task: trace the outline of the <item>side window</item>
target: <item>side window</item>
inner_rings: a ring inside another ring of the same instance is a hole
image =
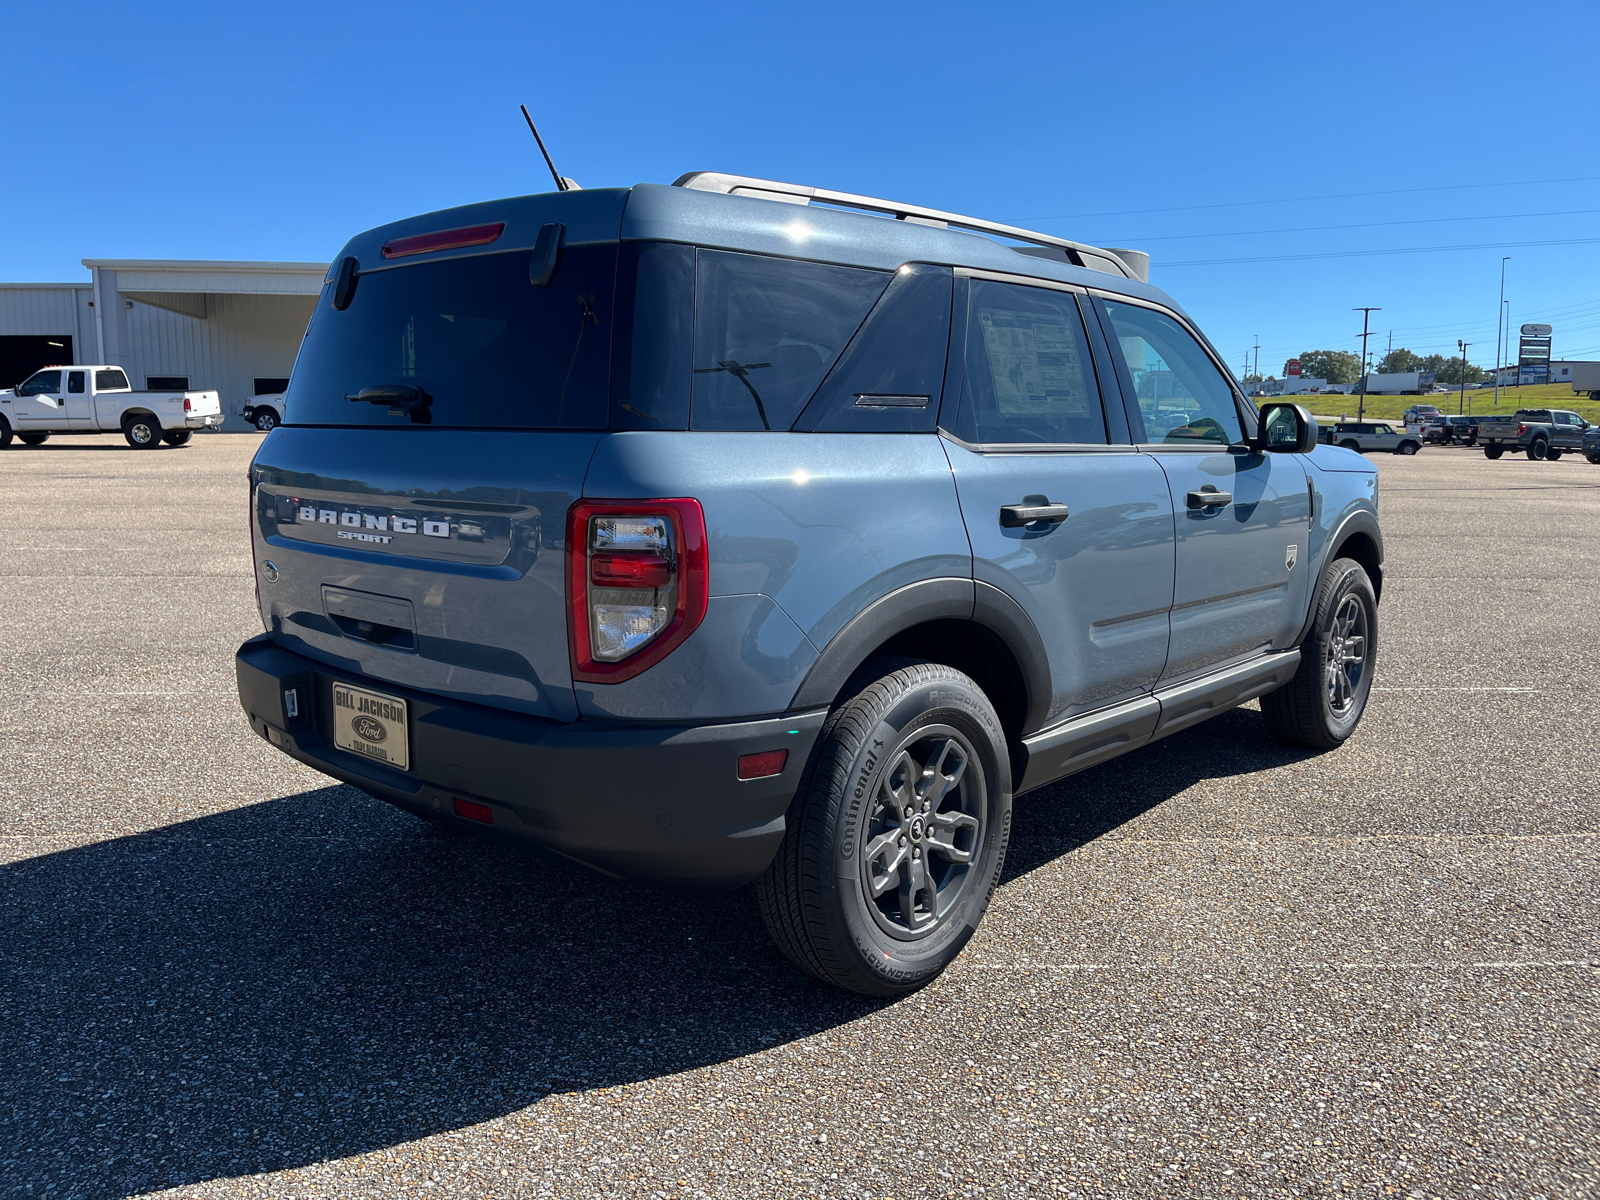
[[[33,396],[59,392],[61,387],[61,370],[47,370],[37,372],[15,390],[17,396]]]
[[[1228,445],[1242,440],[1243,431],[1231,387],[1199,343],[1175,319],[1152,309],[1113,300],[1103,301],[1131,376],[1145,428],[1145,443],[1176,445],[1203,444]]]
[[[697,430],[788,430],[890,281],[885,272],[702,249],[697,254],[691,427]]]
[[[946,367],[954,279],[952,268],[909,263],[896,272],[891,283],[795,425],[796,429],[829,432],[932,432],[936,427],[940,394]]]
[[[1075,295],[1052,289],[976,279],[969,284],[961,398],[955,428],[974,442],[992,444],[1107,444],[1105,419],[1089,347]]]
[[[95,390],[106,390],[127,389],[129,385],[125,373],[119,369],[112,368],[95,371]]]
[[[68,393],[80,394],[84,392],[86,380],[85,373],[81,371],[76,371],[68,373]]]

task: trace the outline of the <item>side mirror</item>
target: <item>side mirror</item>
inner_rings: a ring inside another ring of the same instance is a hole
[[[1259,450],[1282,453],[1310,453],[1318,444],[1319,427],[1314,417],[1302,406],[1290,403],[1273,403],[1260,408],[1260,423],[1256,444]]]

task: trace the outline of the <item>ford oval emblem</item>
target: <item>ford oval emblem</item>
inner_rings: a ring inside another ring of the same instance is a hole
[[[268,560],[263,563],[262,572],[263,576],[268,583],[276,583],[279,577],[279,570],[272,561]]]
[[[352,727],[357,737],[367,742],[374,743],[380,743],[386,739],[387,732],[382,722],[371,716],[362,715],[354,718],[352,722]]]

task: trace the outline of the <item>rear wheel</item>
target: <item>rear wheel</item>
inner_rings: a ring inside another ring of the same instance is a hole
[[[48,439],[50,434],[46,432],[33,432],[29,433],[23,433],[18,435],[21,442],[28,446],[38,446],[44,444]]]
[[[1352,439],[1346,439],[1338,444],[1343,448],[1360,453],[1360,443]]]
[[[1527,447],[1525,452],[1528,459],[1534,461],[1542,461],[1546,459],[1549,449],[1547,440],[1543,438],[1535,438]]]
[[[931,981],[951,962],[977,929],[998,881],[1009,837],[1012,789],[1006,738],[990,700],[969,676],[944,665],[908,660],[881,660],[856,677],[861,689],[831,712],[788,813],[786,834],[774,860],[756,883],[757,904],[773,940],[791,961],[825,982],[867,995],[887,996],[909,992]]]
[[[12,429],[8,421],[2,416],[0,416],[0,448],[4,448],[10,445],[13,435]]]
[[[159,447],[162,432],[159,422],[150,416],[141,414],[127,418],[123,426],[124,437],[130,446],[141,449],[149,449]]]
[[[265,409],[257,413],[254,419],[255,428],[263,432],[269,432],[280,423],[277,415],[272,409]]]
[[[1496,445],[1491,445],[1484,448],[1485,457],[1491,460],[1496,460],[1502,457],[1504,452],[1503,447]]]
[[[1270,734],[1279,741],[1320,749],[1334,749],[1352,734],[1364,711],[1371,689],[1377,649],[1376,597],[1364,568],[1352,559],[1337,559],[1325,570],[1318,590],[1316,614],[1311,631],[1302,645],[1299,668],[1289,683],[1261,698],[1261,710]]]
[[[187,444],[192,439],[193,431],[188,429],[166,431],[162,435],[162,440],[170,446],[177,447]]]

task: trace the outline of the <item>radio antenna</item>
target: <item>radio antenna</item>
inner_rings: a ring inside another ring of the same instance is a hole
[[[519,106],[529,128],[537,142],[549,169],[555,180],[557,191],[568,191],[569,183],[559,175],[525,104]]]

